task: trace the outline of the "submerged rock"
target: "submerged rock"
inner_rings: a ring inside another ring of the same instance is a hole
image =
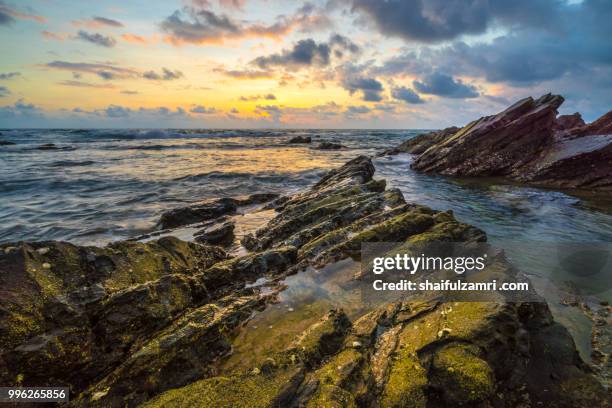
[[[288,143],[295,144],[308,144],[312,142],[312,140],[311,136],[293,136],[288,142]]]
[[[549,187],[575,189],[587,189],[591,191],[612,191],[612,111],[586,126],[579,113],[557,117],[557,110],[564,100],[561,96],[548,94],[534,100],[530,97],[521,100],[498,114],[481,118],[450,134],[444,134],[448,129],[435,133],[423,135],[405,142],[390,151],[390,155],[401,150],[419,155],[410,166],[416,170],[454,176],[488,176],[503,177],[522,182]]]

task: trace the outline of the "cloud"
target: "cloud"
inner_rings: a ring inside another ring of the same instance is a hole
[[[139,72],[135,70],[118,66],[117,65],[97,63],[85,63],[75,62],[77,63],[56,60],[44,65],[44,67],[59,70],[69,71],[73,73],[85,73],[94,74],[104,79],[122,79],[140,76]]]
[[[136,95],[140,93],[138,91],[128,90],[123,90],[119,93],[127,95]]]
[[[147,71],[142,74],[143,78],[153,80],[163,80],[167,81],[172,80],[179,79],[183,77],[183,72],[176,70],[172,71],[172,70],[166,68],[162,68],[162,72],[163,73],[159,74],[154,71]]]
[[[553,2],[542,0],[531,1],[524,10],[534,7],[540,12],[532,13],[520,13],[517,8],[523,1],[507,3],[508,10],[496,17],[495,25],[491,25],[500,34],[496,37],[487,36],[464,42],[456,41],[438,46],[423,46],[406,48],[367,72],[369,76],[424,77],[440,72],[452,77],[471,77],[477,82],[496,84],[495,94],[510,99],[552,90],[557,93],[562,93],[582,104],[571,109],[580,109],[588,116],[604,113],[612,103],[612,47],[609,40],[612,36],[612,2],[589,0],[578,2]],[[440,17],[441,21],[451,21],[445,18],[453,12],[452,6]],[[494,1],[489,3],[500,10],[501,3]],[[389,7],[390,2],[380,2],[380,7]],[[473,89],[463,92],[468,95],[478,93]],[[570,109],[571,104],[567,103],[564,108]],[[500,24],[507,27],[500,30]],[[517,24],[509,25],[513,20]]]
[[[478,97],[479,93],[474,86],[468,84],[464,84],[460,79],[456,80],[452,77],[438,72],[435,72],[425,77],[422,82],[417,80],[413,81],[413,85],[416,90],[422,93],[451,98],[471,98]]]
[[[0,97],[5,97],[11,94],[10,90],[7,88],[3,86],[0,86]]]
[[[0,118],[14,119],[25,118],[33,118],[42,116],[42,110],[38,107],[30,103],[26,103],[23,99],[20,99],[11,105],[0,107]]]
[[[75,38],[108,48],[116,46],[116,41],[113,37],[107,36],[97,33],[89,33],[80,29]]]
[[[371,109],[365,106],[361,105],[359,106],[348,106],[345,112],[348,116],[361,115],[366,114],[371,112]]]
[[[216,109],[211,107],[207,108],[201,105],[197,105],[193,107],[192,107],[189,112],[197,114],[211,114],[218,113]]]
[[[23,20],[28,20],[35,21],[39,23],[44,23],[48,20],[42,16],[34,14],[30,11],[24,12],[25,11],[20,11],[10,6],[4,1],[0,0],[0,25],[9,25],[13,23],[18,19]]]
[[[410,104],[421,104],[425,102],[415,91],[409,88],[403,86],[399,86],[392,89],[391,93],[393,98],[403,101]]]
[[[282,109],[278,106],[274,105],[257,105],[254,112],[259,115],[270,119],[274,122],[279,123],[283,113]]]
[[[227,70],[218,68],[213,70],[213,71],[221,74],[225,76],[237,79],[267,79],[275,77],[272,72],[267,70]]]
[[[270,93],[269,94],[261,95],[253,95],[245,97],[246,96],[241,96],[239,99],[242,101],[254,101],[263,99],[266,100],[275,100],[277,99],[275,95]]]
[[[383,84],[374,78],[370,78],[358,76],[349,76],[342,79],[341,84],[352,95],[358,91],[362,92],[362,100],[376,102],[383,100],[382,99]]]
[[[19,72],[9,72],[7,73],[0,73],[0,80],[8,80],[12,79],[21,75]]]
[[[71,80],[64,80],[66,81],[61,81],[57,83],[60,85],[65,86],[85,88],[92,88],[107,89],[111,89],[115,87],[111,84],[98,84],[85,82],[81,81]]]
[[[246,4],[246,0],[219,0],[220,7],[221,6],[230,9],[242,10]]]
[[[133,34],[126,33],[121,36],[121,38],[125,41],[130,43],[141,44],[147,44],[148,42],[146,38]]]
[[[133,111],[129,108],[117,105],[110,105],[105,109],[100,112],[105,116],[111,118],[125,118],[129,116],[132,112]]]
[[[230,113],[234,114],[238,114],[239,112],[239,110],[235,108],[232,108],[230,111]]]
[[[152,80],[173,80],[183,78],[183,73],[178,70],[173,70],[163,67],[160,74],[152,70],[143,72],[130,68],[122,67],[108,63],[77,63],[62,61],[53,61],[42,66],[44,67],[59,70],[70,71],[76,79],[80,78],[81,73],[93,74],[105,80],[109,80],[135,78],[142,78]]]
[[[538,27],[556,20],[561,9],[563,2],[555,0],[516,0],[509,2],[505,0],[490,0],[486,1],[476,0],[398,0],[390,1],[368,0],[353,0],[352,9],[362,15],[367,22],[371,22],[380,32],[388,36],[402,38],[409,41],[431,43],[454,39],[462,35],[483,33],[495,23],[514,28]]]
[[[63,41],[67,38],[68,38],[68,35],[64,34],[56,33],[45,30],[41,32],[41,35],[46,39],[50,40]]]
[[[298,30],[303,32],[318,31],[331,27],[331,22],[325,15],[316,13],[320,10],[316,8],[300,8],[293,16],[279,16],[274,23],[268,24],[236,20],[224,14],[217,14],[209,9],[210,3],[199,1],[192,5],[176,11],[161,22],[160,26],[163,31],[167,33],[166,41],[174,45],[191,44],[218,44],[228,40],[239,40],[249,38],[270,38],[279,39],[293,30]]]
[[[294,44],[291,49],[286,49],[279,53],[256,58],[251,63],[262,69],[267,69],[274,66],[283,66],[296,67],[317,65],[320,66],[326,66],[330,64],[332,51],[334,51],[334,56],[338,58],[342,58],[344,52],[359,53],[359,47],[347,38],[337,34],[333,34],[328,42],[317,43],[312,39],[303,39]]]
[[[119,27],[124,27],[124,25],[120,22],[119,21],[103,17],[97,16],[92,17],[92,21],[96,23],[100,26]]]

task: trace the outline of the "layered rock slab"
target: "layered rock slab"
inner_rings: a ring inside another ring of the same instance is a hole
[[[548,94],[536,99],[530,97],[519,101],[505,110],[495,115],[483,117],[454,132],[451,128],[418,136],[391,150],[388,155],[403,151],[419,155],[410,166],[415,170],[452,176],[471,177],[504,177],[521,182],[548,187],[564,189],[577,189],[606,192],[612,191],[612,111],[592,123],[586,125],[579,114],[557,116],[557,110],[564,100],[561,96]]]

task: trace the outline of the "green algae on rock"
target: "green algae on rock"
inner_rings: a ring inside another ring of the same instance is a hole
[[[250,366],[224,370],[222,362],[229,353],[253,353],[243,343],[238,351],[233,345],[247,321],[274,300],[282,286],[278,281],[305,268],[332,267],[340,260],[359,259],[361,243],[391,240],[407,243],[486,241],[486,235],[477,228],[457,221],[452,214],[405,202],[400,190],[386,188],[386,182],[373,179],[374,168],[369,158],[361,156],[330,172],[309,190],[270,202],[277,214],[267,225],[243,240],[250,253],[234,258],[218,247],[189,243],[168,237],[149,243],[121,242],[104,248],[80,247],[55,242],[5,245],[0,256],[0,313],[4,319],[0,323],[0,383],[11,385],[65,385],[71,387],[73,407],[197,406],[204,407],[306,407],[499,406],[605,406],[607,393],[581,360],[567,331],[553,320],[545,303],[509,303],[502,297],[486,302],[454,302],[427,298],[387,303],[351,319],[341,310],[333,309],[296,336],[289,344],[269,342],[270,349]],[[500,255],[489,274],[513,276],[518,272]],[[264,277],[272,280],[270,293],[251,283]],[[274,327],[266,335],[275,336]]]

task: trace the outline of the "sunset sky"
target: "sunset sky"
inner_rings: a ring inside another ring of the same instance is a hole
[[[521,97],[553,92],[567,97],[561,113],[581,112],[590,121],[612,108],[612,2],[608,0],[563,1],[553,0],[396,0],[328,0],[301,2],[275,0],[158,0],[136,1],[0,0],[0,127],[197,127],[230,128],[269,127],[322,128],[437,128],[449,125],[462,125],[482,115],[497,112]]]

